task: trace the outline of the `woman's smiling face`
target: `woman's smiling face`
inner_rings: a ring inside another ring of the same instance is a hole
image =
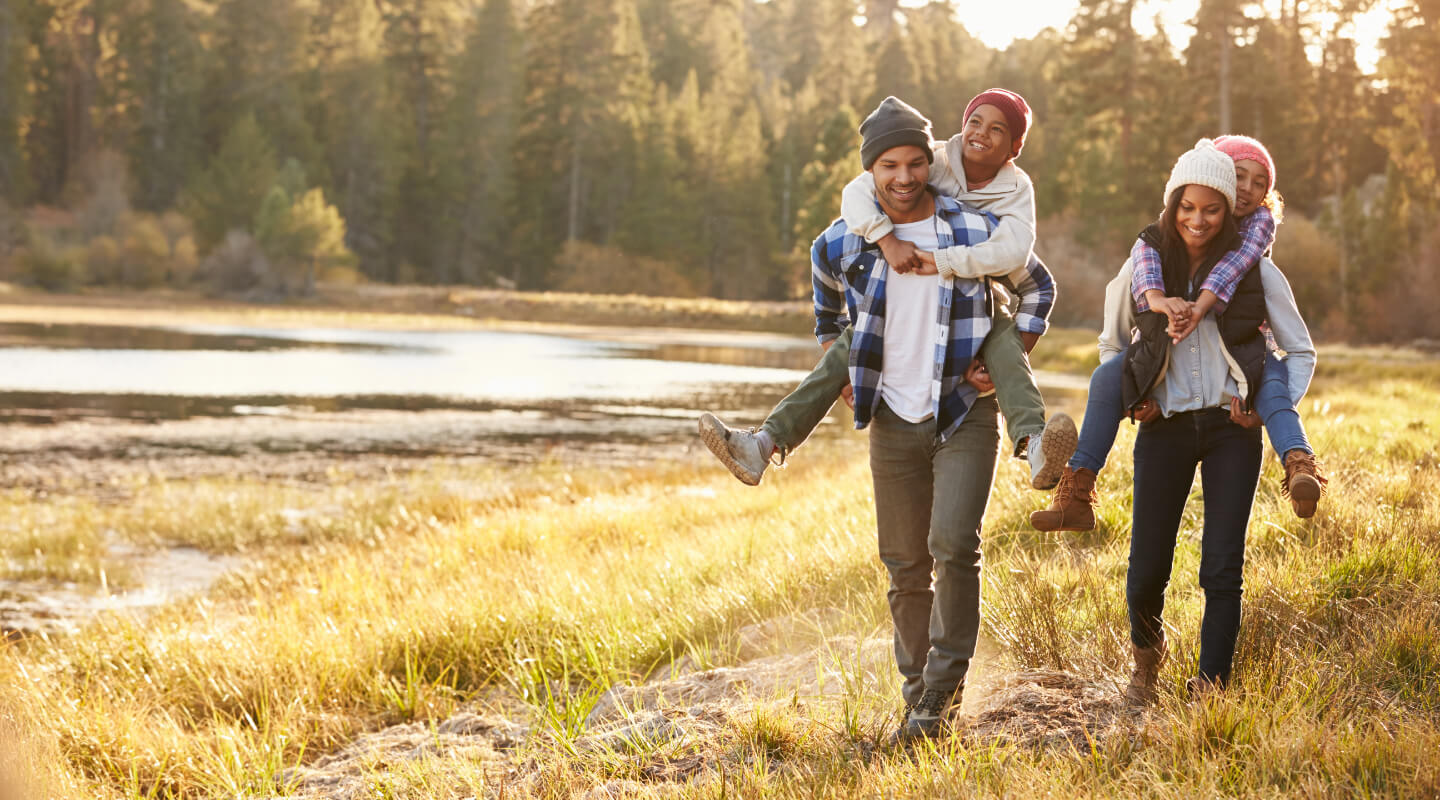
[[[1176,232],[1192,253],[1202,252],[1221,230],[1225,215],[1230,212],[1224,195],[1212,188],[1196,184],[1188,184],[1179,198],[1175,220]]]

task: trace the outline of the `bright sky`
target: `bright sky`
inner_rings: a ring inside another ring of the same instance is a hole
[[[1047,26],[1063,30],[1078,8],[1078,0],[1006,0],[1002,2],[970,2],[951,0],[964,27],[990,47],[1001,50],[1015,39],[1032,37]],[[1134,22],[1141,33],[1153,33],[1156,16],[1177,48],[1183,48],[1194,32],[1189,23],[1194,16],[1200,0],[1139,0]],[[1364,73],[1373,73],[1379,56],[1377,45],[1393,14],[1392,8],[1402,0],[1381,0],[1369,11],[1357,17],[1351,29],[1344,32],[1356,38],[1359,67]],[[1268,14],[1278,15],[1279,0],[1263,0]],[[929,0],[901,0],[904,6],[924,6]],[[1318,52],[1310,54],[1312,59],[1318,59]]]

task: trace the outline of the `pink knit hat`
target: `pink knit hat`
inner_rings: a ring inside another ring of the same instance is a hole
[[[1273,190],[1277,179],[1275,164],[1268,151],[1261,142],[1251,137],[1240,135],[1222,135],[1213,141],[1218,150],[1230,156],[1234,162],[1248,159],[1258,162],[1265,168],[1268,179],[1266,194]]]

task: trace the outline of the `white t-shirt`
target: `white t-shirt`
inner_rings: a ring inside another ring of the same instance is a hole
[[[892,270],[886,277],[886,302],[883,347],[883,365],[880,380],[881,397],[892,411],[907,421],[920,422],[933,415],[932,384],[937,331],[939,281],[935,275],[900,274]],[[932,217],[918,222],[897,224],[894,231],[897,238],[913,243],[918,249],[933,252],[938,248],[938,218]]]

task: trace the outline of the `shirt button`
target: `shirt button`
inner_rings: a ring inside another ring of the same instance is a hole
[[[1193,372],[1192,370],[1192,375],[1197,377],[1201,374],[1198,370],[1194,370]]]
[[[1197,347],[1193,345],[1192,345],[1190,349],[1192,353],[1197,351]]]
[[[1199,396],[1195,396],[1193,399],[1197,402],[1199,402],[1203,399]]]

